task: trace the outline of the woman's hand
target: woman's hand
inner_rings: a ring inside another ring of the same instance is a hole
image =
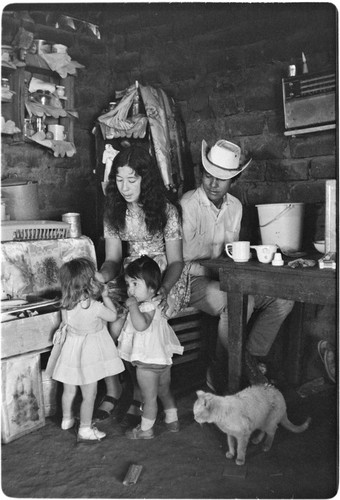
[[[95,279],[101,283],[105,283],[104,277],[103,276],[101,272],[100,271],[96,271],[95,274]]]
[[[162,311],[164,313],[165,313],[169,306],[168,307],[167,299],[168,293],[165,287],[163,286],[161,286],[158,291],[156,295],[153,299],[153,301],[155,301]]]

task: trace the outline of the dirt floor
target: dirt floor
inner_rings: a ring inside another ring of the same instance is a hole
[[[60,431],[60,414],[47,419],[44,427],[2,446],[2,492],[9,497],[22,498],[307,498],[331,498],[336,494],[338,481],[337,446],[337,391],[334,384],[327,383],[317,392],[302,398],[293,389],[286,395],[289,417],[295,423],[301,423],[309,414],[313,419],[310,427],[304,434],[293,434],[279,427],[271,452],[263,453],[260,446],[249,445],[246,466],[236,466],[234,462],[225,458],[226,438],[215,426],[207,424],[201,426],[194,421],[192,409],[196,396],[192,379],[196,376],[193,371],[190,384],[187,371],[176,370],[173,377],[182,431],[176,434],[166,432],[161,421],[156,424],[157,434],[155,439],[144,441],[132,441],[125,438],[119,422],[120,413],[97,426],[107,432],[107,438],[100,443],[91,445],[77,444],[74,431]],[[144,466],[136,484],[127,486],[122,484],[131,463]],[[200,386],[198,373],[196,385]]]

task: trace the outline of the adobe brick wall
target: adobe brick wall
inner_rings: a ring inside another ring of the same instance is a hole
[[[333,69],[336,65],[336,9],[330,4],[271,4],[218,4],[107,5],[103,12],[101,22],[103,39],[107,44],[111,93],[132,84],[137,80],[144,84],[161,87],[178,102],[185,125],[191,158],[188,168],[194,166],[196,182],[199,182],[200,151],[202,138],[212,145],[218,138],[226,138],[240,144],[246,158],[253,157],[252,164],[233,185],[232,191],[248,208],[245,212],[252,212],[256,203],[304,202],[310,205],[306,209],[306,225],[309,226],[309,213],[313,219],[313,230],[308,233],[308,240],[323,238],[324,227],[325,179],[336,178],[336,134],[333,130],[292,137],[284,136],[284,126],[281,82],[292,59],[301,71],[301,52],[305,52],[310,73]],[[250,220],[246,217],[244,222],[246,227]]]
[[[199,179],[200,150],[202,137],[211,145],[219,138],[227,138],[241,145],[245,158],[253,157],[252,165],[233,185],[232,191],[246,206],[253,207],[257,203],[297,201],[314,204],[321,220],[309,238],[321,238],[323,233],[324,179],[336,178],[336,134],[332,131],[289,137],[284,136],[281,78],[286,75],[289,62],[294,59],[299,68],[302,50],[306,55],[310,73],[336,68],[336,8],[330,4],[199,4],[122,4],[107,3],[93,10],[93,4],[83,4],[84,16],[99,24],[102,37],[100,45],[75,38],[69,54],[86,67],[78,72],[75,89],[75,98],[80,120],[75,120],[75,140],[77,155],[71,159],[56,159],[46,150],[29,145],[14,145],[3,142],[2,178],[13,174],[38,181],[42,218],[58,218],[65,211],[81,211],[84,231],[97,241],[95,179],[93,173],[95,162],[94,137],[91,132],[96,118],[114,97],[114,92],[125,88],[136,80],[152,86],[160,86],[178,102],[185,125],[191,159],[186,168],[194,169],[197,183]]]

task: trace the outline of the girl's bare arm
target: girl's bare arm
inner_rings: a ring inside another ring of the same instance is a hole
[[[139,331],[143,331],[147,329],[151,323],[155,313],[155,310],[148,312],[142,312],[139,310],[138,303],[134,297],[129,297],[126,302],[126,306],[127,306],[129,310],[132,323],[135,329]]]

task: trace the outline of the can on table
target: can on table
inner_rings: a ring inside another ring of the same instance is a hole
[[[62,215],[62,221],[66,222],[70,224],[70,237],[74,238],[78,238],[82,235],[81,228],[81,222],[80,215],[79,213],[75,213],[69,212],[71,213],[66,213]]]

